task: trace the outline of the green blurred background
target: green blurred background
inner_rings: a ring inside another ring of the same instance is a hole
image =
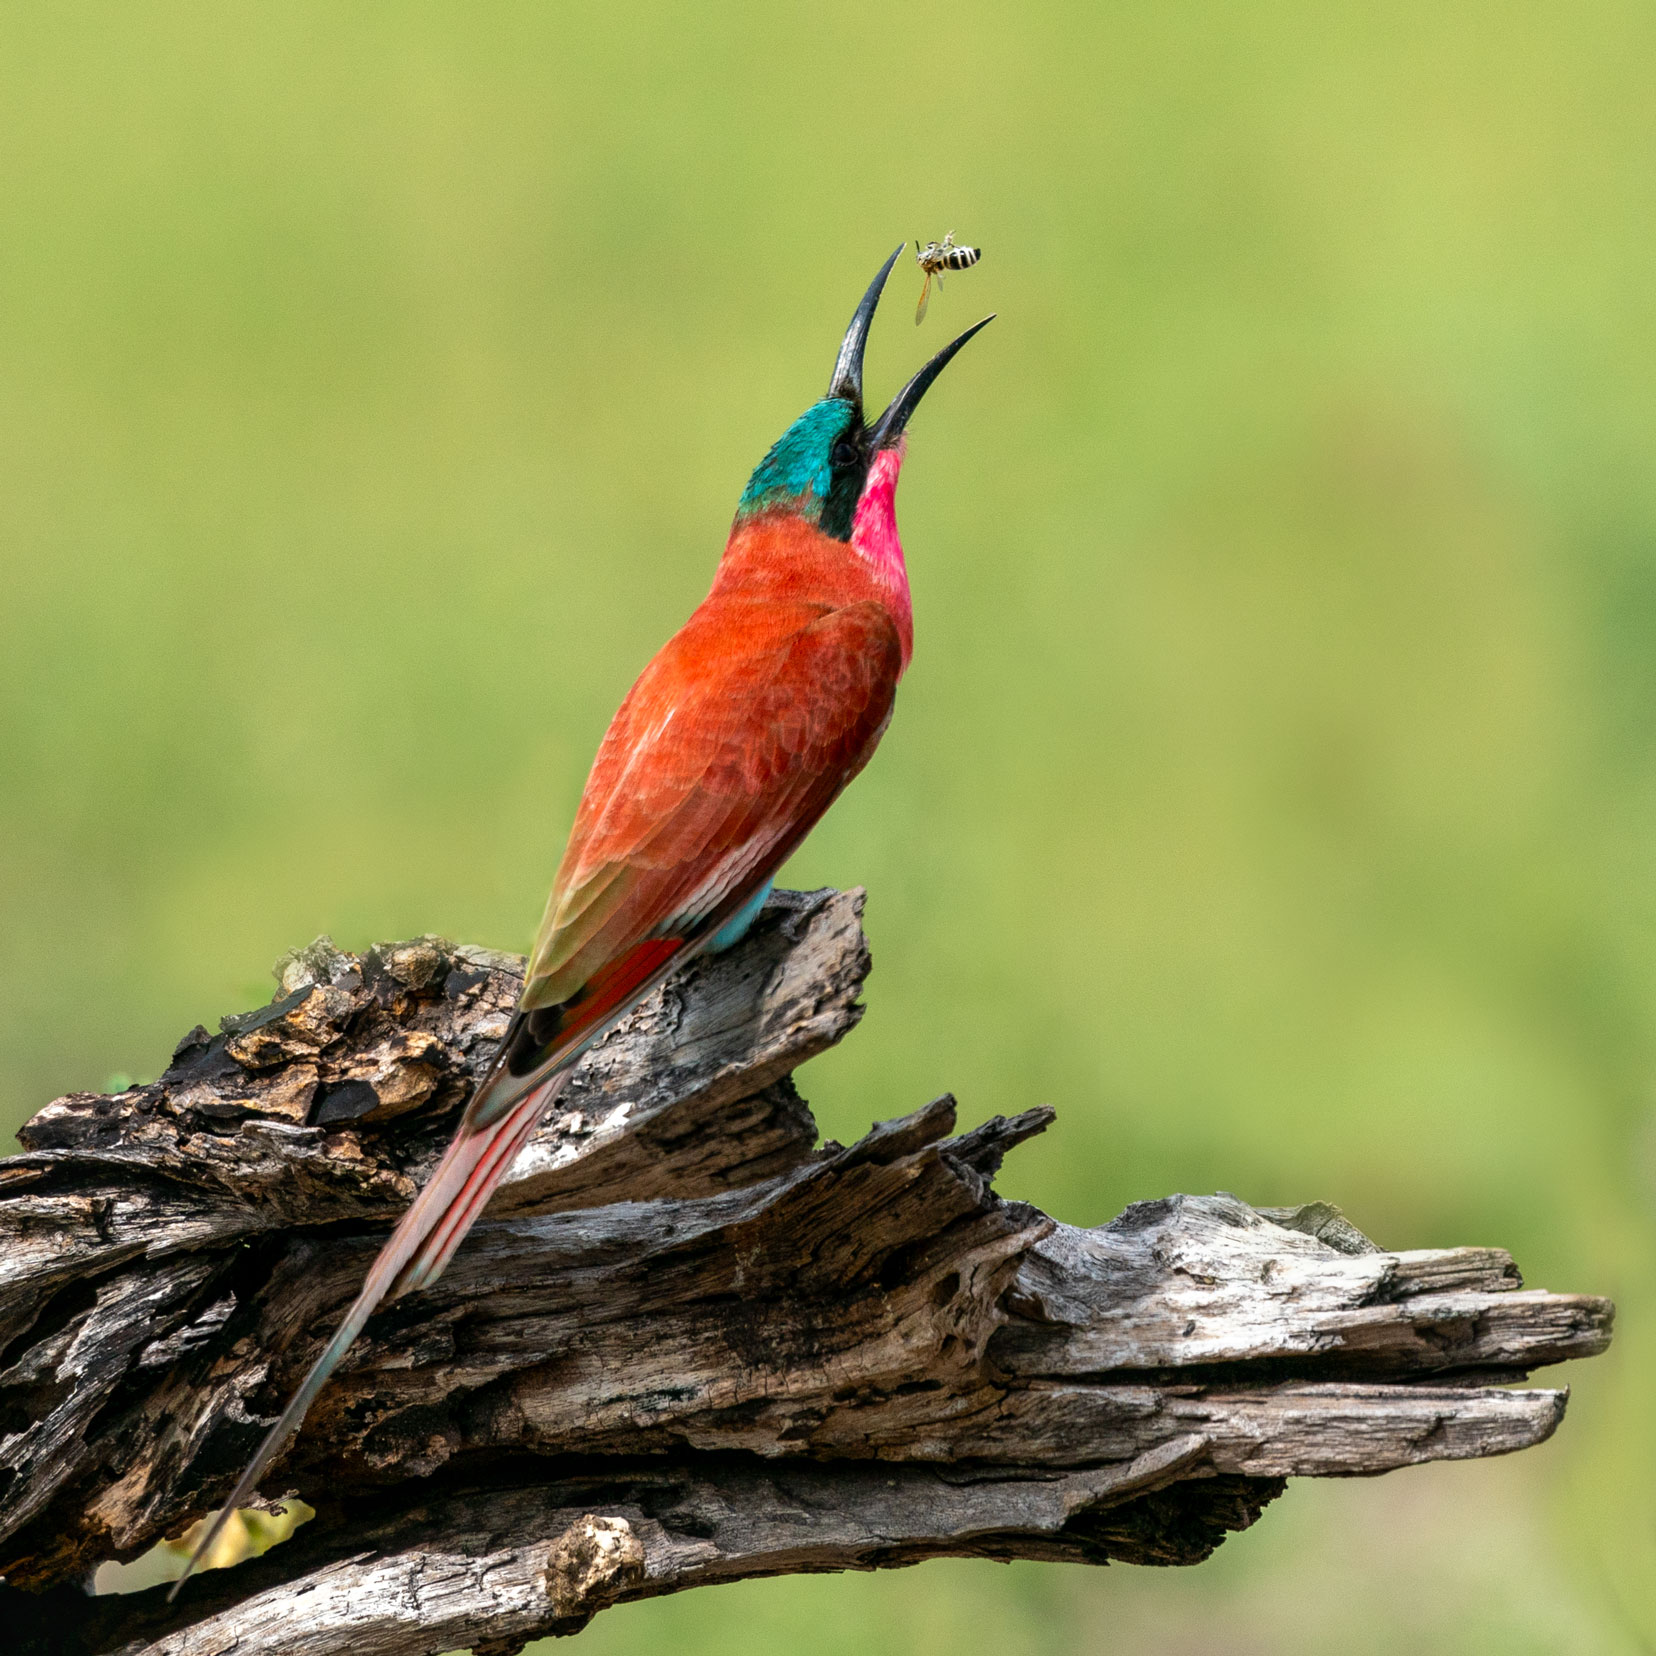
[[[889,1575],[766,1582],[612,1612],[582,1637],[592,1653],[1571,1651],[1656,1649],[1656,546],[1656,13],[1635,3],[1366,3],[753,6],[125,3],[0,11],[0,1112],[10,1127],[58,1092],[158,1072],[183,1029],[267,996],[267,963],[323,929],[350,945],[423,931],[525,947],[600,730],[636,670],[701,595],[751,464],[823,384],[854,298],[897,238],[954,230],[987,250],[913,329],[914,269],[897,279],[869,353],[875,398],[987,308],[1002,316],[925,404],[900,503],[916,594],[918,655],[881,755],[791,866],[790,884],[867,884],[876,967],[863,1028],[801,1078],[827,1132],[845,1137],[953,1087],[968,1119],[1051,1100],[1059,1125],[1011,1161],[1002,1187],[1084,1223],[1165,1191],[1231,1189],[1260,1204],[1331,1198],[1385,1245],[1507,1244],[1534,1285],[1613,1294],[1623,1315],[1614,1353],[1567,1375],[1576,1395],[1559,1438],[1520,1459],[1294,1489],[1206,1567],[1180,1572],[941,1564]]]

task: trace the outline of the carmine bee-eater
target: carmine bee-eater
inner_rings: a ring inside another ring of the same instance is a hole
[[[868,329],[901,244],[871,282],[841,343],[827,396],[807,409],[774,444],[747,483],[709,595],[643,671],[612,720],[593,765],[528,964],[518,1008],[441,1161],[385,1244],[349,1311],[195,1550],[185,1578],[247,1497],[381,1301],[434,1283],[587,1048],[692,955],[732,947],[756,919],[779,869],[872,754],[888,723],[912,646],[912,606],[893,505],[909,419],[933,381],[988,317],[932,357],[872,424],[864,419],[861,376]]]

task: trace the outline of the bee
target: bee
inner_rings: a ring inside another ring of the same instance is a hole
[[[927,310],[932,282],[935,276],[941,288],[943,272],[963,270],[975,265],[981,257],[981,250],[976,247],[954,245],[952,229],[945,236],[941,242],[933,241],[922,245],[917,241],[917,261],[925,277],[915,316],[916,326],[922,322]]]

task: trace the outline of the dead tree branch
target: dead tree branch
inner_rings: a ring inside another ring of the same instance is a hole
[[[822,1144],[790,1073],[855,1026],[868,960],[857,893],[778,894],[740,950],[688,967],[595,1050],[440,1283],[381,1312],[265,1484],[268,1498],[296,1491],[318,1516],[264,1558],[197,1579],[173,1608],[156,1592],[92,1598],[81,1587],[100,1560],[134,1557],[214,1508],[349,1300],[379,1242],[439,1150],[516,996],[519,960],[427,939],[348,956],[322,942],[286,961],[272,1005],[186,1037],[161,1080],[114,1096],[70,1095],[35,1116],[0,1173],[0,1594],[14,1650],[165,1656],[512,1651],[528,1638],[576,1629],[610,1602],[757,1575],[904,1564],[939,1555],[1190,1564],[1256,1517],[1289,1476],[1343,1475],[1517,1450],[1547,1438],[1563,1415],[1564,1391],[1509,1389],[1534,1367],[1604,1350],[1613,1311],[1603,1299],[1527,1292],[1499,1249],[1381,1252],[1325,1205],[1262,1213],[1227,1195],[1140,1203],[1096,1231],[1068,1227],[991,1189],[1002,1156],[1053,1118],[1044,1108],[956,1135],[947,1097],[845,1146]]]

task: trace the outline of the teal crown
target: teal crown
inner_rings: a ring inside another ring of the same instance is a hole
[[[791,510],[815,523],[821,520],[823,508],[835,490],[834,447],[858,418],[857,411],[845,398],[829,397],[809,407],[777,440],[754,471],[737,505],[738,518],[773,509]]]

